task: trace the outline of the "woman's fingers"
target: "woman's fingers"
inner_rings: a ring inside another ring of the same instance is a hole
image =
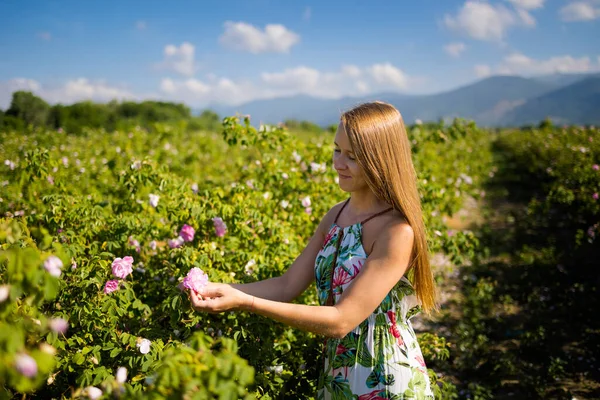
[[[219,312],[220,303],[219,299],[215,298],[210,298],[205,295],[204,296],[195,292],[194,290],[190,290],[190,297],[193,308],[198,311],[213,312]]]

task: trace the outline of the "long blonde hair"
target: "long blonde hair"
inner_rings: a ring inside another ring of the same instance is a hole
[[[364,172],[367,184],[379,200],[385,201],[403,214],[408,223],[412,227],[415,237],[409,265],[408,276],[413,285],[424,312],[428,313],[437,308],[435,284],[429,261],[429,252],[420,198],[417,186],[417,177],[412,160],[410,144],[401,114],[396,108],[389,104],[377,101],[359,105],[341,114],[341,123],[345,130],[359,165]]]

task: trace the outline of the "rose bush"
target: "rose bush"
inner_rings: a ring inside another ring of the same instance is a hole
[[[225,117],[221,137],[213,133],[190,134],[166,125],[158,125],[151,136],[141,129],[130,132],[86,131],[77,138],[53,131],[34,130],[22,135],[0,133],[0,156],[11,155],[11,166],[0,166],[2,191],[0,213],[6,217],[0,237],[9,237],[15,226],[33,232],[4,242],[5,251],[38,253],[16,274],[10,267],[14,256],[4,256],[0,269],[3,285],[10,285],[10,307],[29,298],[37,300],[26,309],[42,326],[2,313],[2,324],[16,324],[21,332],[6,355],[10,361],[26,348],[38,364],[37,377],[6,380],[12,393],[40,391],[56,398],[69,389],[78,395],[124,390],[129,393],[155,395],[190,392],[202,387],[209,395],[225,390],[238,396],[309,398],[314,394],[320,338],[249,313],[201,314],[193,311],[178,285],[202,285],[204,281],[245,283],[282,275],[307,243],[322,215],[347,195],[338,188],[331,164],[333,135],[328,133],[299,140],[282,127],[252,127],[249,118]],[[476,240],[470,231],[448,232],[445,219],[460,209],[466,196],[482,197],[482,184],[491,166],[488,132],[459,119],[449,126],[412,126],[408,131],[412,141],[431,250],[447,254],[455,263],[470,259],[477,246]],[[426,361],[435,379],[436,359],[447,357],[447,345],[430,334],[423,343],[426,353],[437,355]],[[45,331],[47,318],[63,318],[70,323],[67,332]],[[25,269],[37,271],[35,285],[16,286]],[[318,304],[314,287],[296,299],[304,304]],[[120,367],[128,368],[127,382],[120,382],[115,375]],[[3,364],[6,377],[18,371],[9,362]],[[439,387],[450,393],[453,385],[438,378]],[[46,343],[56,351],[51,355],[38,349]],[[187,276],[189,272],[200,270],[207,274]]]

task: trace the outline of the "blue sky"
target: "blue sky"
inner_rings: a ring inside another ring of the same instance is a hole
[[[390,91],[417,94],[445,91],[492,75],[507,74],[526,76],[600,71],[600,0],[503,0],[337,1],[277,1],[271,0],[219,1],[36,1],[0,0],[0,108],[7,109],[13,90],[31,90],[51,103],[67,103],[87,99],[104,102],[113,99],[159,99],[185,102],[193,107],[203,107],[214,103],[237,104],[257,99],[303,94],[332,98]]]

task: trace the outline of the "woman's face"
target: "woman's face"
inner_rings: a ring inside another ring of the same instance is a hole
[[[349,140],[342,124],[340,123],[337,130],[334,141],[333,165],[339,176],[339,185],[341,189],[347,192],[352,192],[364,189],[368,187],[362,170],[357,163],[355,156],[351,148]]]

